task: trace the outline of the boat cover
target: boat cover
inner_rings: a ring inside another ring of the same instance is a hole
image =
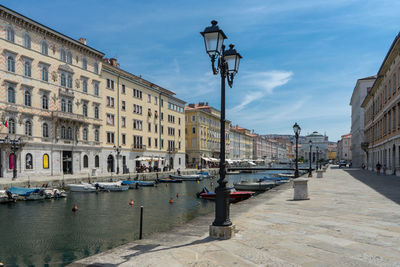
[[[16,187],[12,187],[7,191],[9,191],[13,194],[16,194],[22,196],[28,196],[33,193],[37,193],[41,190],[38,188],[30,188]]]

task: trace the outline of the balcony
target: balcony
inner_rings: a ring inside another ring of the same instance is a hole
[[[86,117],[83,116],[83,115],[66,112],[58,111],[53,111],[52,113],[52,117],[64,120],[79,122],[84,123],[86,122]]]
[[[74,96],[74,91],[71,89],[64,87],[60,87],[59,90],[59,96],[61,96],[61,95],[73,98]]]
[[[178,149],[174,147],[175,148],[169,147],[168,149],[168,153],[172,154],[176,154],[178,151]]]
[[[144,151],[146,150],[146,146],[141,144],[133,144],[131,147],[131,151]]]

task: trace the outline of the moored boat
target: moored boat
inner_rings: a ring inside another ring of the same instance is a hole
[[[230,202],[233,203],[250,198],[251,196],[255,194],[255,192],[251,191],[237,191],[233,188],[230,188],[230,192],[229,197]],[[215,200],[216,196],[216,193],[208,190],[205,186],[202,191],[198,193],[197,194],[198,197],[204,199],[211,200]]]
[[[160,180],[160,178],[156,180],[156,182],[161,183],[182,183],[183,180],[181,179],[177,179],[165,178],[161,178]]]
[[[177,179],[185,181],[199,181],[203,180],[203,176],[198,174],[195,174],[191,175],[169,175],[169,178],[172,179]]]
[[[16,200],[16,195],[13,195],[10,191],[6,190],[0,190],[0,203],[4,203],[15,202]]]
[[[151,181],[122,181],[122,185],[128,185],[130,189],[131,188],[137,188],[139,186],[154,186],[155,184],[155,182]]]
[[[270,189],[276,185],[276,182],[274,181],[263,181],[257,182],[245,181],[241,181],[237,183],[235,183],[233,184],[235,189],[237,190],[252,191],[265,191]]]
[[[87,183],[82,183],[80,184],[69,184],[67,185],[71,192],[95,192],[97,191],[96,187],[91,184]]]
[[[96,183],[96,187],[98,186],[101,190],[108,191],[125,191],[129,189],[129,185],[122,185],[122,181],[119,181],[115,182],[102,182]]]

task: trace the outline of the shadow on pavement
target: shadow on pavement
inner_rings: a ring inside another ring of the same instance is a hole
[[[379,193],[390,199],[400,205],[400,177],[395,176],[391,175],[378,175],[370,171],[363,170],[357,169],[347,169],[349,168],[343,170],[348,172],[351,176],[370,187]]]

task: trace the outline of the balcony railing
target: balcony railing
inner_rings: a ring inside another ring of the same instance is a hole
[[[146,146],[142,144],[134,144],[131,146],[131,150],[134,151],[142,151],[146,150]]]
[[[66,112],[60,111],[53,111],[52,114],[53,117],[61,119],[70,120],[80,122],[86,122],[86,117],[83,116],[83,115]]]

